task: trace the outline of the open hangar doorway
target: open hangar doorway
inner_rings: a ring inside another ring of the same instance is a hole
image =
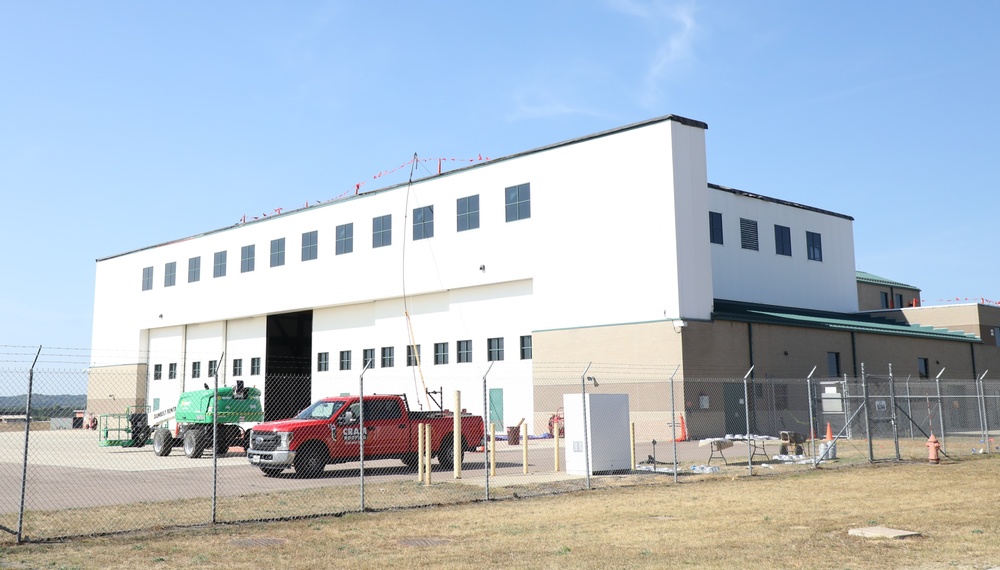
[[[312,322],[313,318],[312,310],[300,312],[271,315],[267,316],[266,365],[264,400],[264,411],[265,421],[289,418],[310,405],[311,401]]]

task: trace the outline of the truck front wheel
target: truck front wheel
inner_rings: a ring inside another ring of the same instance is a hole
[[[324,470],[326,463],[323,451],[314,445],[309,445],[299,450],[294,459],[294,466],[296,473],[302,476],[311,478],[319,476]]]
[[[184,452],[187,457],[192,459],[201,457],[206,446],[204,437],[201,431],[196,429],[187,430],[183,438],[183,446]]]

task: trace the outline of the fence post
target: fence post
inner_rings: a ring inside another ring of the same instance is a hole
[[[673,481],[677,484],[678,474],[677,446],[676,425],[675,398],[674,390],[675,386],[674,380],[676,374],[679,369],[679,365],[677,365],[669,380],[671,399],[671,417],[673,449]],[[633,452],[633,470],[635,466],[634,455]],[[656,471],[655,462],[652,467],[654,472]],[[633,438],[633,451],[634,449],[634,436]]]
[[[583,418],[584,448],[585,456],[586,482],[587,490],[591,489],[591,482],[589,444],[589,429],[587,419],[586,381],[588,380],[586,375],[593,362],[589,362],[581,377],[581,391]]]
[[[868,444],[868,459],[869,463],[873,463],[874,459],[873,444],[872,439],[869,406],[869,395],[864,364],[863,362],[861,365],[861,371],[862,391],[865,422],[865,433]]]
[[[941,429],[941,435],[940,440],[941,446],[941,450],[947,453],[946,440],[946,430],[943,413],[942,395],[941,388],[940,378],[944,371],[943,367],[942,369],[935,378],[937,397],[937,404],[939,416],[939,421]]]
[[[985,396],[985,390],[984,379],[989,370],[987,370],[978,378],[977,387],[977,399],[979,404],[981,421],[982,435],[982,440],[985,446],[985,449],[990,450],[991,446],[989,444],[989,426],[988,419]]]
[[[461,479],[462,469],[462,462],[463,448],[462,439],[461,398],[461,392],[455,389],[454,394],[453,432],[453,475],[455,479]]]
[[[891,363],[889,363],[889,385],[890,407],[890,419],[893,431],[893,435],[895,451],[895,457],[898,462],[901,458],[899,445],[898,424],[896,410],[896,401],[894,384],[894,380]]]
[[[225,360],[226,351],[223,351],[219,361],[220,365],[215,368],[214,375],[212,413],[212,450],[213,448],[212,474],[211,523],[214,525],[217,521],[217,499],[218,495],[217,491],[218,483],[218,419],[219,402],[218,395],[218,386],[219,368],[225,369],[226,365]]]
[[[808,406],[810,433],[810,440],[811,454],[815,459],[816,453],[816,447],[815,443],[816,435],[816,424],[814,412],[814,396],[811,379],[817,367],[815,365],[807,376],[807,390]],[[816,468],[816,462],[813,460],[813,467]]]
[[[754,368],[752,365],[751,367],[745,375],[743,379],[744,387],[744,395],[746,427],[746,435],[748,458],[748,468],[750,477],[754,475],[752,466],[753,452],[750,427],[751,423],[750,418],[750,404],[748,379]]]
[[[31,403],[33,387],[33,372],[42,348],[40,345],[34,360],[29,370],[27,395],[26,398],[24,448],[24,454],[22,467],[21,492],[16,540],[17,544],[22,544],[23,540],[23,524],[25,505],[27,467],[29,447],[29,438],[31,419]]]
[[[492,461],[495,466],[495,461],[493,458],[494,450],[487,438],[486,428],[488,424],[493,435],[493,424],[488,404],[487,377],[494,363],[492,360],[482,378],[483,382],[483,406],[484,428],[482,439],[484,454],[485,488],[485,497],[486,501],[490,501],[490,480],[491,472],[490,465]]]

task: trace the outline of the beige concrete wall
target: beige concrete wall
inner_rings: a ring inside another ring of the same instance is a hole
[[[929,377],[934,378],[942,368],[946,369],[945,376],[955,378],[972,378],[974,374],[972,363],[972,350],[969,343],[897,336],[858,333],[857,338],[858,361],[865,364],[865,374],[887,375],[891,363],[893,375],[898,378],[904,378],[908,375],[918,379],[918,358],[928,358]]]
[[[814,380],[828,378],[827,352],[840,353],[841,375],[860,375],[862,362],[868,374],[888,375],[890,363],[895,378],[918,377],[918,358],[928,358],[930,378],[945,368],[943,378],[970,379],[974,376],[973,356],[975,352],[975,372],[981,374],[988,368],[1000,372],[1000,348],[973,343],[854,332],[843,331],[728,321],[690,322],[681,329],[668,322],[534,332],[534,424],[541,434],[563,403],[563,394],[580,394],[580,378],[589,361],[593,363],[587,374],[598,378],[600,387],[587,386],[587,392],[628,394],[638,441],[669,441],[674,426],[680,431],[681,416],[690,438],[718,437],[725,434],[724,384],[740,384],[751,364],[751,342],[755,384],[764,392],[759,395],[757,430],[776,436],[782,430],[805,432],[808,405],[804,386],[806,378],[815,365]],[[775,403],[776,384],[787,385],[787,409],[779,409]],[[675,379],[675,416],[671,415],[669,375],[683,361]],[[709,409],[698,407],[699,396],[709,397]]]
[[[87,405],[88,412],[98,415],[124,413],[127,407],[142,406],[146,404],[146,388],[147,368],[146,364],[133,364],[93,368],[88,371],[88,382]]]
[[[866,311],[879,310],[883,309],[881,298],[881,292],[889,293],[890,303],[894,303],[896,293],[902,295],[903,299],[904,307],[909,307],[911,303],[916,303],[916,306],[920,306],[920,290],[913,288],[891,287],[887,285],[880,285],[869,283],[858,282],[858,303],[859,311]]]
[[[630,415],[636,426],[637,438],[666,440],[675,420],[679,434],[680,413],[674,421],[670,414],[669,378],[682,362],[682,339],[688,329],[676,326],[670,321],[657,322],[549,331],[533,331],[534,425],[544,428],[563,403],[563,394],[579,394],[581,390],[581,377],[590,362],[587,375],[597,378],[599,387],[588,384],[586,391],[596,393],[623,393],[629,396]],[[676,407],[683,411],[682,379],[684,367],[679,368],[674,379]]]

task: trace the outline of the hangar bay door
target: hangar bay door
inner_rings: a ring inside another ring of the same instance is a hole
[[[267,316],[266,369],[264,397],[264,409],[265,421],[289,418],[310,405],[311,401],[312,325],[312,311],[272,315]]]

